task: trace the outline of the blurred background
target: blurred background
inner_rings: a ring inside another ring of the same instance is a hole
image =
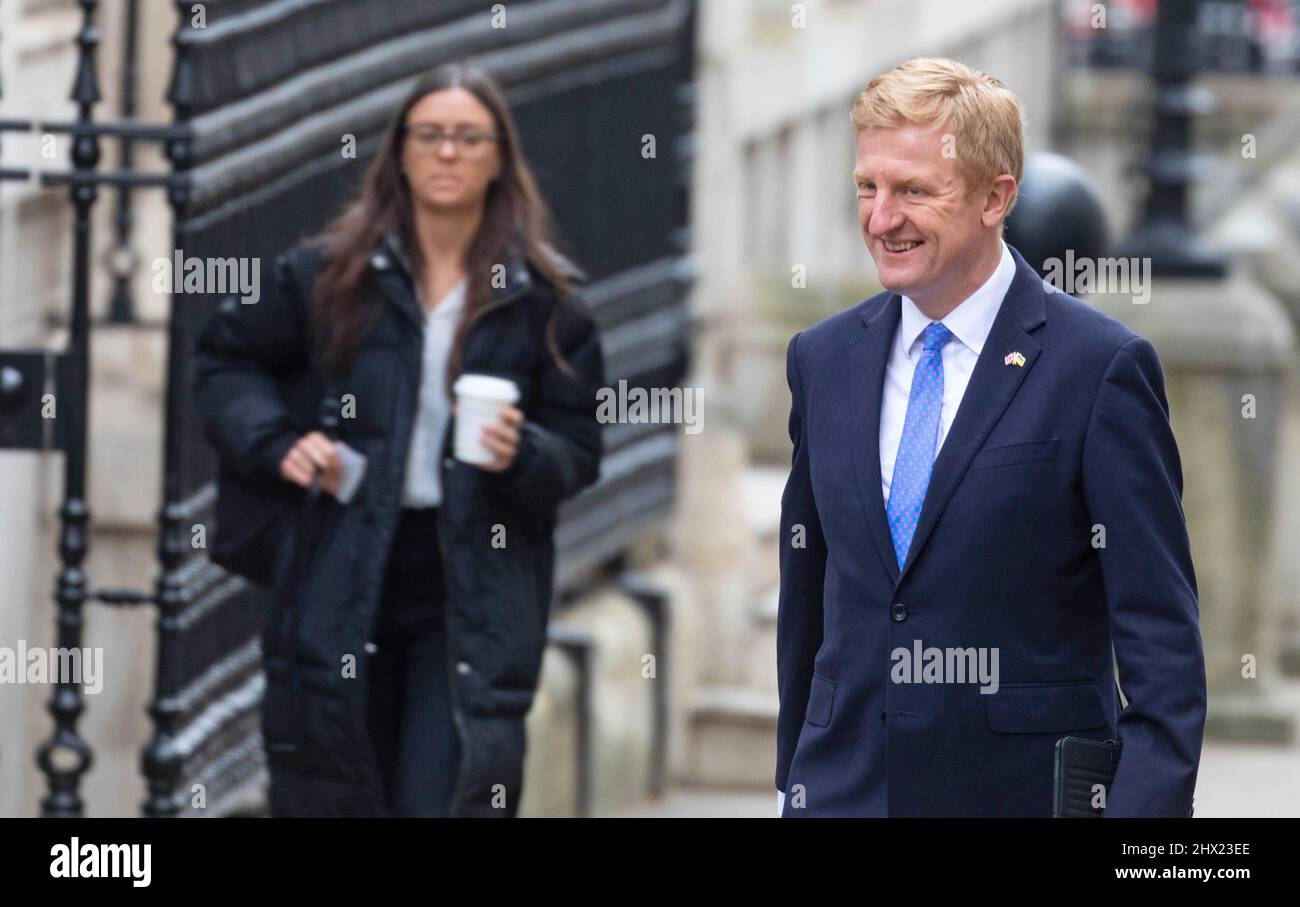
[[[473,55],[503,84],[568,251],[588,270],[612,385],[691,389],[702,398],[702,431],[671,423],[609,424],[600,482],[564,507],[551,635],[530,729],[522,816],[775,816],[777,521],[790,454],[784,352],[793,333],[880,290],[857,224],[850,105],[872,76],[911,56],[949,56],[1002,79],[1026,105],[1028,165],[1007,239],[1036,267],[1055,259],[1146,261],[1150,282],[1103,282],[1071,290],[1152,340],[1161,355],[1183,470],[1210,684],[1210,712],[1196,798],[1196,816],[1300,816],[1300,406],[1295,332],[1300,302],[1300,0],[1077,1],[1062,0],[520,0],[516,2],[361,0],[0,0],[0,647],[102,646],[104,690],[90,695],[72,685],[0,683],[0,815],[220,815],[264,813],[266,776],[256,712],[262,688],[257,633],[266,593],[218,569],[189,541],[211,512],[214,462],[188,404],[189,342],[217,299],[155,292],[151,262],[173,256],[272,256],[317,230],[353,192],[390,113],[417,75],[444,60]]]

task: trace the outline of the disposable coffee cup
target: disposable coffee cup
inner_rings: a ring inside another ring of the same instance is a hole
[[[454,450],[456,459],[471,464],[486,464],[496,461],[496,455],[481,444],[480,439],[484,426],[497,420],[502,407],[516,403],[520,397],[518,387],[511,380],[485,375],[467,374],[459,377],[454,386],[457,402],[457,412],[455,424]]]

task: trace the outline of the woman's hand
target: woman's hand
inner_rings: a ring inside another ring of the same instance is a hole
[[[511,466],[517,456],[520,437],[518,428],[524,419],[524,413],[516,407],[507,404],[500,409],[497,422],[486,423],[480,436],[480,443],[497,458],[492,462],[485,464],[473,464],[482,469],[493,472],[503,472]]]
[[[336,496],[342,480],[342,463],[332,441],[319,431],[312,431],[302,436],[286,454],[280,464],[280,475],[287,480],[303,487],[309,487],[316,474],[320,473],[320,488]]]

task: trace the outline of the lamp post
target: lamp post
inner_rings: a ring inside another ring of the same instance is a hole
[[[1198,1],[1159,2],[1155,31],[1151,74],[1156,85],[1152,107],[1153,143],[1145,171],[1150,185],[1139,224],[1121,246],[1121,257],[1150,259],[1154,276],[1222,278],[1228,273],[1227,255],[1212,246],[1190,222],[1187,209],[1190,184],[1211,174],[1214,164],[1193,150],[1193,120],[1213,109],[1213,96],[1208,90],[1190,85],[1197,68],[1195,32]]]

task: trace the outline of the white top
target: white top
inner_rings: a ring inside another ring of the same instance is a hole
[[[955,335],[941,349],[944,382],[939,427],[935,453],[937,457],[955,416],[985,341],[1015,275],[1015,262],[1004,240],[1001,260],[986,282],[940,321]],[[879,443],[883,498],[888,502],[893,470],[902,434],[915,367],[923,350],[923,332],[932,321],[907,296],[903,296],[900,322],[894,338],[885,376],[880,416]]]
[[[401,507],[432,507],[441,504],[441,487],[440,476],[443,438],[451,415],[451,406],[446,387],[446,370],[452,342],[467,293],[467,279],[462,279],[425,317],[422,376],[417,413],[412,431]],[[418,296],[423,306],[423,288],[417,288]]]

